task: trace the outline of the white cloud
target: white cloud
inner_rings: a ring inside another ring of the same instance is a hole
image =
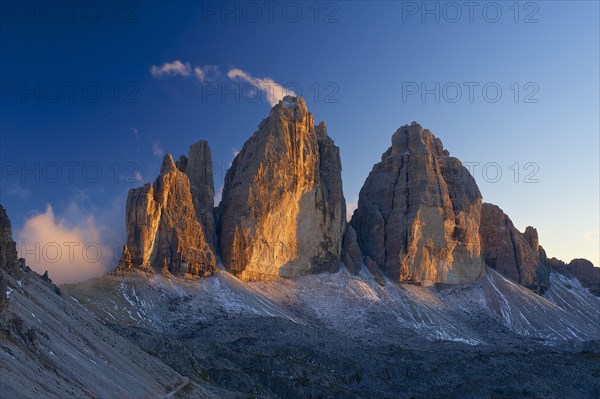
[[[276,105],[281,99],[287,95],[296,96],[295,92],[284,87],[270,78],[258,78],[239,68],[231,68],[227,73],[227,78],[234,81],[240,81],[248,84],[250,87],[244,88],[244,92],[254,98],[254,97],[262,94],[268,103],[272,106]],[[191,67],[190,63],[183,63],[178,60],[168,63],[164,63],[161,67],[153,65],[150,69],[152,76],[157,77],[171,77],[178,76],[189,77],[193,74],[201,83],[214,82],[223,79],[220,69],[217,65],[208,65]]]
[[[189,63],[185,63],[185,64],[178,60],[176,60],[170,63],[168,62],[159,67],[154,65],[150,67],[150,72],[152,76],[156,78],[168,76],[175,76],[180,75],[185,77],[190,76],[192,70]]]
[[[357,209],[358,203],[358,197],[354,197],[354,199],[350,201],[347,202],[347,213],[346,217],[348,222],[351,220],[354,210]]]
[[[103,275],[109,270],[113,250],[101,243],[101,227],[96,224],[94,217],[90,214],[82,215],[75,224],[68,223],[65,218],[57,217],[49,203],[44,213],[34,215],[27,220],[23,228],[18,235],[17,248],[21,257],[25,257],[27,265],[40,274],[47,270],[51,279],[56,283],[72,283]],[[84,213],[79,209],[74,209],[73,205],[66,211],[75,215]]]
[[[162,158],[164,154],[164,151],[162,147],[159,142],[154,142],[153,145],[152,149],[153,155],[154,156],[158,158]]]
[[[129,127],[129,129],[130,131],[137,141],[139,141],[141,136],[138,129],[134,127]]]
[[[143,181],[143,177],[139,171],[136,171],[133,177],[134,181],[138,183]]]
[[[296,94],[292,91],[287,89],[271,79],[272,78],[257,78],[242,70],[237,68],[233,68],[228,71],[227,76],[233,80],[240,80],[253,86],[259,90],[264,94],[267,101],[272,106],[276,105],[281,99],[287,95],[295,96]]]
[[[206,82],[211,82],[217,80],[221,75],[218,65],[206,65],[204,66],[198,66],[194,67],[194,74],[199,81],[203,83]]]

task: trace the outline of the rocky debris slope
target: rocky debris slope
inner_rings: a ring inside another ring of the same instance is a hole
[[[548,259],[548,263],[552,269],[568,277],[574,277],[580,282],[583,287],[587,288],[595,295],[600,296],[600,267],[595,267],[589,260],[580,258],[574,259],[568,264],[565,263],[555,258]]]
[[[206,238],[205,231],[212,233],[209,228],[203,228],[199,221],[204,217],[209,221],[212,214],[209,210],[199,215],[196,208],[206,205],[206,197],[199,198],[198,193],[205,185],[197,184],[192,191],[189,177],[177,167],[170,155],[165,155],[160,174],[153,185],[147,184],[142,187],[130,190],[128,194],[126,213],[127,243],[117,272],[126,270],[137,269],[150,272],[162,270],[166,264],[169,273],[181,276],[202,276],[211,275],[216,267],[216,258]],[[190,151],[190,159],[181,158],[179,166],[190,172],[192,176],[201,175],[205,177],[204,172],[199,170],[203,164],[194,150],[195,144]],[[191,194],[193,190],[197,197]]]
[[[480,252],[479,226],[482,198],[474,179],[456,158],[450,157],[440,140],[427,130],[414,122],[398,129],[392,137],[392,146],[382,155],[381,162],[374,166],[360,192],[358,206],[350,223],[356,231],[360,247],[369,262],[374,262],[391,279],[398,282],[408,282],[430,285],[434,283],[457,284],[469,283],[483,276],[485,271]]]
[[[337,270],[341,254],[342,236],[345,229],[345,203],[342,191],[341,174],[341,163],[338,149],[327,135],[324,123],[315,126],[312,114],[308,112],[304,99],[287,96],[273,107],[268,118],[261,122],[258,129],[244,145],[226,174],[222,200],[218,209],[218,225],[222,261],[227,270],[245,280],[276,279],[282,277],[291,277],[316,272]]]
[[[192,281],[133,272],[123,277],[110,276],[62,288],[121,334],[134,337],[136,341],[195,382],[205,381],[254,396],[295,397],[372,397],[375,391],[378,397],[391,398],[435,395],[440,396],[450,391],[478,397],[501,396],[518,397],[525,387],[546,397],[591,396],[598,391],[596,352],[585,352],[590,340],[598,339],[600,300],[572,281],[560,275],[543,298],[527,289],[504,278],[492,270],[474,284],[443,289],[396,283],[385,277],[380,285],[364,267],[355,277],[344,268],[335,274],[323,273],[273,281],[242,282],[230,274],[219,270],[214,276]],[[464,388],[465,369],[479,382],[475,385]]]
[[[485,263],[509,279],[539,293],[543,293],[548,289],[550,270],[545,252],[539,244],[538,231],[529,225],[523,234],[517,230],[508,216],[496,205],[484,203],[481,212],[481,222],[479,230],[481,236],[482,252]]]
[[[135,345],[106,327],[90,312],[81,306],[74,298],[66,296],[52,283],[47,274],[40,276],[18,261],[16,250],[8,249],[13,247],[11,227],[5,210],[0,205],[0,246],[3,254],[0,274],[0,396],[10,398],[105,398],[109,397],[162,398],[185,379],[160,360],[148,354]],[[202,398],[218,397],[196,383],[191,383],[186,387],[187,397]]]

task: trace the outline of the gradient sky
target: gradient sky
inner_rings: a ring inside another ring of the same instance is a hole
[[[269,97],[259,89],[270,79],[304,97],[317,122],[325,119],[330,135],[341,149],[345,198],[351,206],[371,168],[390,144],[391,135],[399,127],[415,120],[441,138],[450,153],[471,165],[485,201],[500,205],[521,231],[528,225],[536,226],[547,254],[566,260],[582,256],[599,265],[599,91],[599,3],[595,1],[569,2],[479,2],[471,13],[465,2],[379,2],[275,2],[273,10],[264,2],[247,3],[228,2],[226,13],[222,3],[88,2],[89,7],[39,2],[26,3],[2,2],[0,50],[0,153],[2,168],[0,201],[9,211],[16,237],[22,240],[43,240],[44,235],[102,241],[102,245],[122,244],[125,233],[124,212],[127,190],[157,177],[163,153],[183,154],[194,141],[208,139],[212,149],[217,190],[222,187],[225,172],[233,157],[269,111]],[[114,256],[102,265],[114,266]]]

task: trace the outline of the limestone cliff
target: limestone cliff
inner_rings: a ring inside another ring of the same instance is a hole
[[[545,252],[540,246],[537,230],[530,226],[522,233],[517,230],[508,216],[496,205],[484,203],[482,209],[480,232],[482,243],[482,252],[485,263],[510,279],[538,293],[542,293],[547,290],[549,283],[549,274],[550,270]]]
[[[150,272],[161,271],[166,263],[170,272],[177,275],[189,275],[200,276],[213,274],[216,266],[215,256],[206,239],[203,227],[198,220],[197,214],[188,175],[179,170],[170,155],[165,155],[160,174],[153,185],[147,184],[142,187],[130,190],[128,195],[126,213],[127,242],[118,270],[122,271],[137,269]]]
[[[191,145],[189,149],[188,158],[182,155],[177,162],[177,167],[189,177],[190,183],[190,191],[194,208],[197,218],[203,229],[206,241],[214,251],[216,248],[216,240],[214,210],[214,186],[211,151],[207,141],[200,141]]]
[[[222,261],[227,270],[245,280],[274,279],[281,277],[291,277],[315,272],[336,270],[339,266],[343,233],[345,229],[345,203],[342,191],[340,151],[328,136],[324,122],[315,127],[312,114],[307,110],[304,99],[288,96],[272,108],[269,117],[261,122],[257,131],[246,142],[227,172],[224,185],[223,198],[218,210],[218,226]]]
[[[374,166],[360,191],[358,205],[350,224],[356,231],[360,247],[372,269],[375,263],[391,280],[429,285],[435,283],[458,284],[471,282],[483,275],[485,271],[480,252],[479,226],[482,198],[474,179],[456,158],[450,157],[440,140],[427,130],[414,122],[398,129],[392,137],[392,146],[382,155],[381,162]]]

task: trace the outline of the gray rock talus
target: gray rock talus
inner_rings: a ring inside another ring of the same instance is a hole
[[[312,114],[307,110],[304,100],[298,97],[287,96],[271,109],[270,116],[261,122],[258,129],[246,142],[226,174],[223,192],[223,199],[218,210],[218,226],[222,261],[227,270],[245,280],[257,280],[296,276],[323,271],[334,271],[339,267],[343,233],[345,229],[345,202],[342,191],[340,152],[328,136],[324,122],[315,127]]]
[[[573,259],[572,261],[567,264],[559,259],[553,257],[553,258],[548,259],[549,268],[571,278],[575,278],[578,279],[582,286],[589,289],[594,295],[600,296],[600,267],[595,267],[592,262],[586,259],[580,258]]]
[[[358,206],[353,215],[351,225],[356,231],[362,253],[381,269],[385,275],[397,282],[409,282],[428,285],[436,283],[455,284],[468,283],[484,275],[485,271],[480,252],[479,226],[482,198],[474,179],[456,158],[450,157],[440,140],[427,130],[414,122],[398,129],[392,137],[392,145],[382,156],[381,161],[373,167],[360,192]]]

